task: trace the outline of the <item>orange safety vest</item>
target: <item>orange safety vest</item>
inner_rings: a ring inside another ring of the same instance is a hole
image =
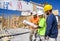
[[[37,18],[32,18],[31,17],[30,22],[36,24],[37,26],[39,19],[39,17],[35,17]],[[36,29],[38,28],[34,28],[31,26],[28,28],[32,29]]]

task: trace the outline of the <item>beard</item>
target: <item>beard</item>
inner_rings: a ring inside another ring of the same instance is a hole
[[[49,15],[49,13],[46,13],[46,15]]]

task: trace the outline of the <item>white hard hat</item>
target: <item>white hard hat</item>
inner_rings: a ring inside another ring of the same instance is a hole
[[[32,15],[36,15],[37,14],[35,10],[34,12],[33,10]]]
[[[39,11],[38,10],[37,15],[43,15],[45,13],[43,11]]]

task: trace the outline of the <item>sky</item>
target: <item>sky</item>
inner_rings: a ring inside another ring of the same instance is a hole
[[[40,4],[41,3],[45,3],[46,2],[52,5],[54,10],[58,9],[59,11],[59,17],[60,15],[60,0],[24,0],[26,1],[30,2],[29,1],[35,2]]]
[[[53,6],[53,8],[55,10],[57,9],[59,10],[59,16],[60,16],[60,0],[23,0],[29,2],[31,1],[40,4],[40,3],[45,3],[46,2],[52,5]],[[14,13],[11,11],[12,13]],[[1,12],[1,11],[0,11]],[[8,12],[7,13],[8,13]],[[17,12],[16,12],[17,13]],[[8,14],[7,15],[8,15]],[[17,15],[17,14],[16,15]]]

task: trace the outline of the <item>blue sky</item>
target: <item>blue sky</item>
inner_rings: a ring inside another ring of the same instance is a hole
[[[46,2],[52,5],[54,10],[57,9],[59,10],[59,16],[60,14],[60,0],[24,0],[27,1],[32,1],[40,4],[41,3],[45,3]]]
[[[26,1],[29,2],[29,1],[35,2],[40,4],[40,3],[44,3],[46,2],[50,4],[53,6],[53,9],[58,9],[59,10],[59,16],[60,16],[60,0],[25,0]],[[8,16],[8,15],[11,15],[13,12],[10,9],[11,12],[10,12],[9,11],[7,12],[7,10],[6,11],[4,11],[4,13],[8,13],[8,12],[11,13],[11,14],[6,14]],[[14,13],[17,15],[20,15],[21,13],[16,14],[17,12],[15,11]],[[0,11],[1,14],[2,11]],[[0,9],[1,10],[1,9]],[[12,13],[11,12],[12,12]],[[16,13],[15,12],[16,12]]]

